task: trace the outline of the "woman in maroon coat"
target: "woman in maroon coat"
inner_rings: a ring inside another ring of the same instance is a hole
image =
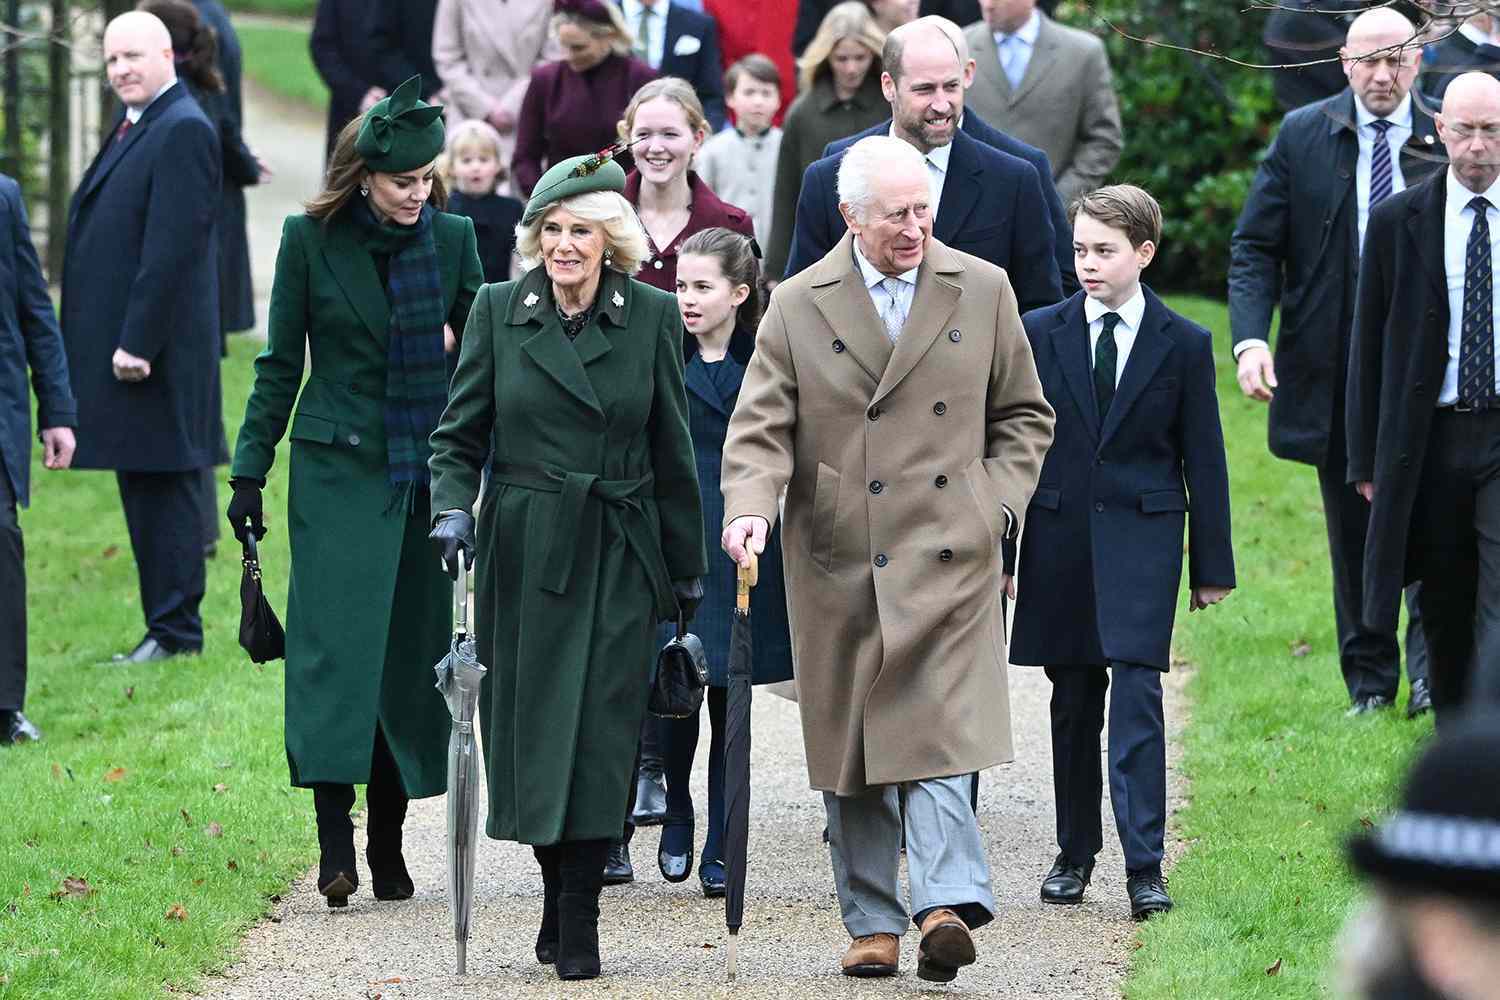
[[[516,194],[524,200],[547,167],[569,157],[599,151],[615,142],[618,121],[635,91],[658,75],[649,65],[630,55],[632,38],[617,5],[601,0],[556,0],[553,28],[565,58],[535,67],[520,110],[512,165],[512,181]]]
[[[637,91],[626,109],[621,125],[623,136],[631,145],[636,167],[627,176],[624,196],[636,209],[648,235],[650,253],[636,278],[675,295],[678,247],[694,233],[719,226],[753,238],[753,223],[746,211],[721,200],[691,169],[692,159],[707,136],[708,124],[702,106],[690,84],[680,78],[666,77],[648,83]]]

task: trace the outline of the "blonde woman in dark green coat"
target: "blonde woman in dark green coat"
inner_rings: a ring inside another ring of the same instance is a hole
[[[630,278],[648,252],[645,233],[623,197],[624,173],[612,160],[596,156],[565,159],[539,179],[518,231],[518,251],[532,267],[521,280],[484,286],[472,310],[449,403],[432,441],[434,542],[452,574],[477,548],[472,510],[492,440],[495,450],[479,515],[477,633],[481,660],[488,668],[479,704],[489,786],[488,835],[532,845],[542,871],[544,899],[535,956],[569,980],[598,976],[598,903],[607,846],[623,827],[656,647],[655,624],[682,609],[689,617],[701,596],[706,557],[693,447],[688,426],[676,297]]]
[[[249,529],[263,535],[261,491],[290,418],[291,453],[288,510],[291,556],[286,665],[286,747],[293,786],[313,788],[321,853],[318,887],[330,906],[343,906],[359,884],[351,819],[355,784],[367,783],[368,837],[366,856],[376,899],[405,899],[414,893],[402,854],[402,827],[409,798],[439,795],[445,791],[449,716],[433,684],[432,666],[447,650],[451,624],[451,586],[424,541],[430,521],[428,441],[446,402],[451,330],[462,330],[483,276],[471,221],[440,212],[444,193],[432,166],[444,143],[441,109],[420,102],[416,77],[342,132],[329,162],[325,190],[309,203],[307,213],[286,219],[270,304],[268,344],[255,363],[255,377],[232,468],[234,495],[227,514],[238,537]],[[308,352],[312,371],[293,412]]]

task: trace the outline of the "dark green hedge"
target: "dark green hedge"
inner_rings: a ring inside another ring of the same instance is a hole
[[[1138,184],[1159,199],[1166,219],[1163,245],[1149,276],[1154,288],[1225,295],[1229,237],[1258,162],[1280,119],[1269,72],[1239,67],[1219,59],[1175,51],[1128,39],[1107,27],[1105,18],[1129,34],[1257,62],[1266,62],[1260,39],[1264,12],[1243,12],[1244,4],[1224,0],[1063,0],[1058,11],[1060,21],[1093,30],[1106,40],[1120,102],[1126,142],[1123,156],[1110,181]]]

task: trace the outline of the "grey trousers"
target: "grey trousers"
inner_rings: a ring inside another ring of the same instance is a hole
[[[876,787],[859,796],[841,797],[824,791],[833,871],[844,924],[852,938],[879,933],[904,934],[909,920],[918,924],[933,908],[951,908],[973,929],[993,919],[994,899],[976,817],[970,805],[970,774]],[[903,798],[905,805],[905,836],[911,903],[908,910],[899,886]]]

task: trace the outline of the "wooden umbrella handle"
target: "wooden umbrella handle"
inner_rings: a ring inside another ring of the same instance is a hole
[[[750,563],[748,568],[742,566],[737,568],[737,587],[736,608],[743,613],[748,613],[749,607],[750,590],[758,583],[758,559],[752,551],[749,555]]]

